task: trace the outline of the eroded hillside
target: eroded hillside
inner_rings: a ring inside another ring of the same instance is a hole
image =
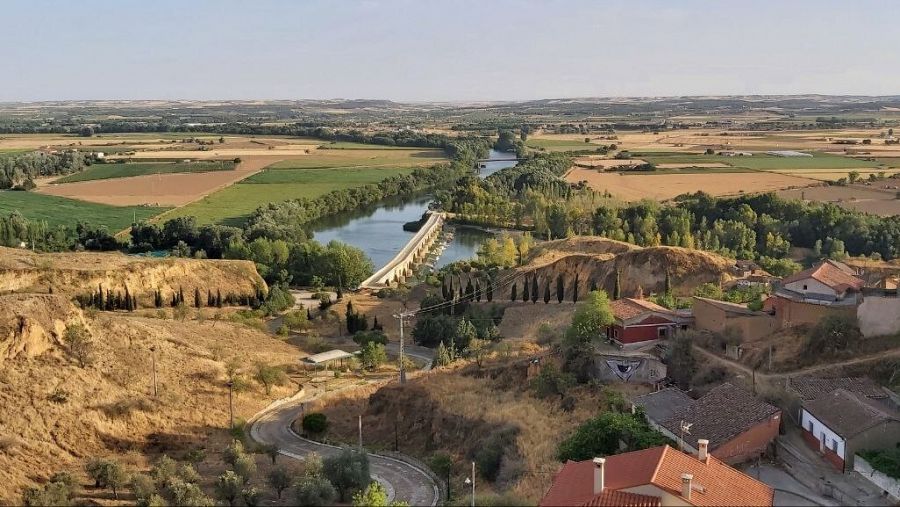
[[[46,293],[50,291],[72,296],[96,290],[101,284],[106,290],[123,291],[126,287],[145,305],[152,305],[154,292],[159,289],[166,296],[180,289],[191,295],[196,287],[205,295],[208,290],[219,290],[224,294],[253,294],[257,288],[265,288],[265,284],[251,261],[237,260],[205,260],[178,258],[159,259],[124,255],[119,253],[94,253],[90,252],[47,254],[36,254],[25,250],[0,247],[0,292],[23,292]]]
[[[134,287],[183,286],[185,290],[213,282],[227,290],[248,290],[261,281],[252,264],[245,262],[132,259],[116,254],[38,255],[3,249],[1,260],[4,291],[15,289],[19,292],[0,295],[0,484],[0,502],[19,503],[21,489],[44,480],[58,470],[71,470],[80,476],[87,458],[113,455],[140,469],[161,452],[179,454],[225,435],[229,418],[225,363],[235,360],[244,374],[246,390],[235,394],[235,416],[246,419],[273,399],[293,393],[298,387],[292,383],[276,388],[267,396],[262,387],[250,379],[256,362],[291,367],[304,352],[264,332],[226,320],[231,308],[216,310],[220,318],[212,318],[212,309],[204,315],[192,310],[185,320],[174,320],[171,309],[145,309],[134,312],[100,312],[80,309],[72,303],[73,294],[99,283],[127,283]],[[82,328],[92,343],[84,365],[74,353],[66,336],[67,327]],[[152,365],[155,359],[159,394],[154,397]],[[48,294],[45,283],[53,282],[54,294]]]

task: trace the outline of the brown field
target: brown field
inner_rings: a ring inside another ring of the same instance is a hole
[[[645,161],[638,159],[619,160],[617,159],[601,158],[593,156],[586,157],[579,157],[574,159],[574,162],[579,165],[605,169],[627,166],[643,164]]]
[[[655,134],[651,132],[617,132],[614,140],[603,140],[601,135],[536,133],[530,139],[566,141],[583,141],[585,137],[590,137],[592,143],[604,144],[615,143],[620,149],[632,151],[655,151],[693,152],[701,148],[728,149],[758,151],[794,149],[823,151],[835,154],[857,154],[871,153],[878,156],[898,156],[900,149],[897,145],[885,145],[880,137],[881,129],[867,129],[783,131],[727,131],[729,135],[722,135],[727,129],[689,129],[674,131],[661,131]],[[856,139],[861,140],[867,138],[873,140],[871,145],[845,145],[833,144],[836,139]]]
[[[633,175],[624,175],[616,173],[600,173],[594,170],[575,168],[567,173],[566,180],[572,182],[587,181],[590,186],[599,191],[607,190],[615,196],[628,201],[633,201],[645,198],[664,200],[689,192],[703,191],[713,195],[728,195],[779,190],[794,187],[806,187],[815,182],[810,179],[775,173],[762,173],[758,172],[740,173]]]
[[[788,171],[770,171],[824,181],[834,181],[843,177],[847,177],[849,172],[855,171],[859,174],[861,179],[867,179],[871,174],[878,175],[882,173],[889,177],[896,174],[900,174],[900,170],[896,169],[891,169],[883,170],[879,169],[869,170],[856,168],[858,169],[792,169]]]
[[[896,199],[896,190],[886,191],[872,189],[855,185],[853,186],[820,186],[797,189],[783,190],[777,193],[782,197],[811,201],[826,202],[837,204],[843,207],[883,216],[900,215],[900,199]]]
[[[289,154],[244,156],[235,170],[198,173],[179,173],[151,175],[70,183],[55,185],[43,185],[37,191],[45,194],[66,197],[105,204],[122,206],[133,205],[182,206],[254,174],[270,164],[290,158]]]

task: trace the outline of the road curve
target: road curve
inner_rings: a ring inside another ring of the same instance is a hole
[[[271,406],[254,416],[250,431],[251,438],[258,442],[277,446],[281,454],[294,459],[302,460],[307,455],[314,452],[324,457],[340,453],[340,448],[307,440],[293,432],[291,424],[299,415],[303,404],[315,398],[316,393],[289,400],[279,405]],[[389,501],[402,500],[411,505],[437,505],[440,498],[440,491],[437,485],[427,473],[415,466],[396,459],[369,453],[370,467],[373,478],[385,485],[389,496]]]

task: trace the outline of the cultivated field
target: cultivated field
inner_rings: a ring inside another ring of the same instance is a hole
[[[117,206],[145,205],[175,207],[184,205],[254,174],[266,166],[278,161],[283,160],[282,156],[267,155],[263,156],[243,157],[241,162],[234,170],[223,171],[158,174],[109,179],[103,179],[41,186],[36,191],[40,193]]]
[[[130,226],[135,217],[138,221],[150,218],[166,211],[166,207],[134,206],[121,207],[92,203],[32,192],[12,191],[0,191],[0,215],[18,211],[27,219],[45,221],[51,226],[60,225],[75,226],[79,221],[98,226],[105,226],[112,232],[120,231]]]
[[[84,171],[68,175],[62,178],[56,179],[54,183],[66,183],[138,176],[156,174],[183,173],[193,173],[219,171],[229,171],[235,169],[236,164],[231,161],[211,161],[209,162],[192,162],[154,163],[94,164]]]
[[[815,181],[804,178],[774,173],[748,172],[739,173],[701,172],[666,174],[642,173],[627,174],[615,173],[602,173],[595,170],[573,168],[566,176],[567,181],[573,182],[586,181],[594,189],[600,191],[609,191],[612,195],[628,201],[633,201],[645,198],[664,200],[689,192],[703,191],[713,195],[730,195],[744,193],[764,192],[794,187],[806,187]]]
[[[301,198],[313,198],[333,190],[356,187],[366,184],[378,182],[388,177],[411,172],[415,168],[359,167],[310,168],[288,169],[283,166],[279,169],[271,168],[205,197],[195,202],[166,214],[166,219],[181,216],[195,216],[199,223],[221,223],[231,225],[241,224],[255,209],[266,204]]]
[[[794,199],[800,199],[809,201],[830,202],[846,208],[850,208],[869,213],[884,216],[900,215],[900,199],[897,199],[897,190],[888,191],[873,189],[857,185],[851,186],[818,186],[799,189],[782,190],[778,192],[778,196]]]

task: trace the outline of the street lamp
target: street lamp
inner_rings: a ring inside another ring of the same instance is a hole
[[[472,465],[472,470],[471,477],[472,478],[468,477],[464,480],[466,486],[471,485],[471,507],[475,507],[475,463],[473,460]]]
[[[230,423],[230,427],[233,431],[234,427],[233,404],[233,388],[234,384],[233,380],[229,380],[226,384],[229,389],[229,405]]]

